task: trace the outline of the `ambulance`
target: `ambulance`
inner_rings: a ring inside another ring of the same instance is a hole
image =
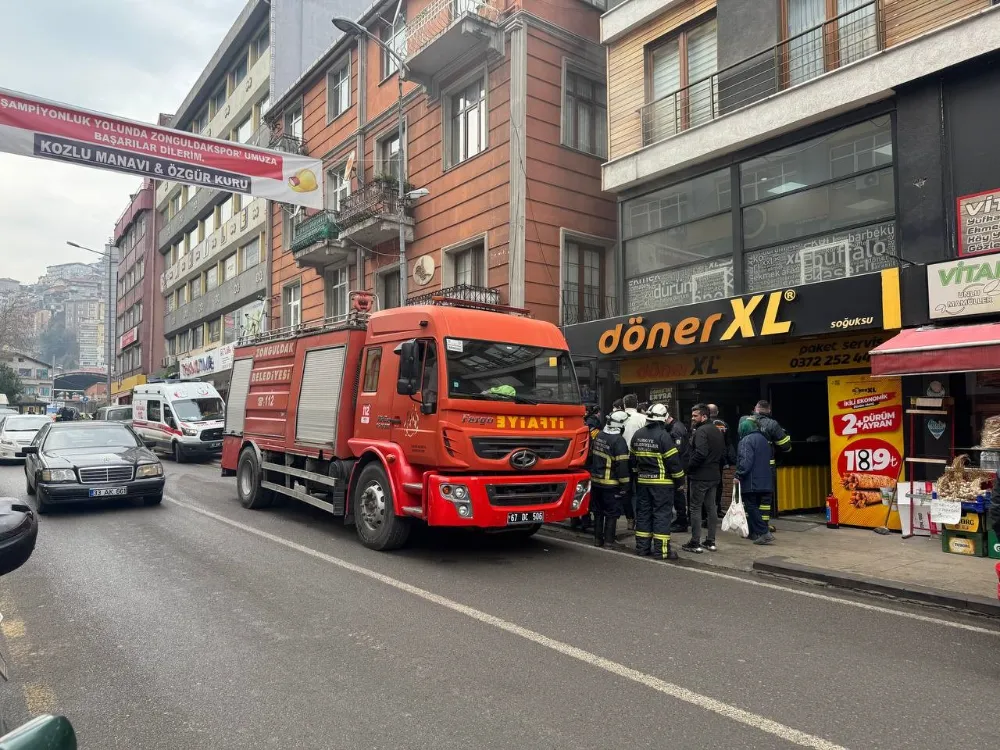
[[[224,401],[214,387],[210,383],[171,380],[138,385],[133,391],[133,427],[142,439],[155,445],[155,450],[172,455],[176,462],[199,458],[209,458],[221,454],[225,414]]]

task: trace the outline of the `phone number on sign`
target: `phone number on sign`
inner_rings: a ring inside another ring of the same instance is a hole
[[[799,357],[789,360],[789,368],[794,369],[822,367],[829,367],[848,366],[853,364],[860,365],[868,365],[870,356],[866,353],[848,354],[838,354],[822,356]]]

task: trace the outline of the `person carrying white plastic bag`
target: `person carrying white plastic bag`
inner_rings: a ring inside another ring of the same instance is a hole
[[[733,482],[733,499],[723,519],[721,526],[723,531],[730,531],[739,534],[740,537],[745,538],[749,536],[749,526],[747,516],[741,498],[738,480]]]

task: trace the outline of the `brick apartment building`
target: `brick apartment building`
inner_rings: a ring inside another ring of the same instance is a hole
[[[271,210],[270,328],[347,314],[348,290],[363,288],[377,292],[382,308],[400,304],[398,253],[400,214],[406,235],[407,299],[456,286],[499,303],[528,307],[536,317],[560,323],[604,317],[617,311],[617,281],[615,201],[600,189],[601,164],[606,158],[605,52],[598,42],[601,7],[575,1],[571,12],[543,0],[469,2],[404,0],[394,25],[395,1],[376,6],[356,20],[404,57],[409,72],[404,83],[405,138],[401,150],[397,134],[397,66],[393,58],[365,36],[344,35],[275,103],[268,115],[272,147],[300,152],[323,160],[327,210],[310,214],[273,203]],[[396,181],[401,152],[408,188],[428,192],[398,210]]]

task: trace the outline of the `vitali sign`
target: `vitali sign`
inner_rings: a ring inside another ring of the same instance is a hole
[[[73,163],[96,168],[239,193],[319,209],[324,206],[321,181],[322,168],[320,160],[195,135],[187,132],[158,127],[114,117],[0,89],[0,152]]]
[[[943,319],[1000,313],[1000,253],[935,264],[927,266],[928,298],[931,319]]]

